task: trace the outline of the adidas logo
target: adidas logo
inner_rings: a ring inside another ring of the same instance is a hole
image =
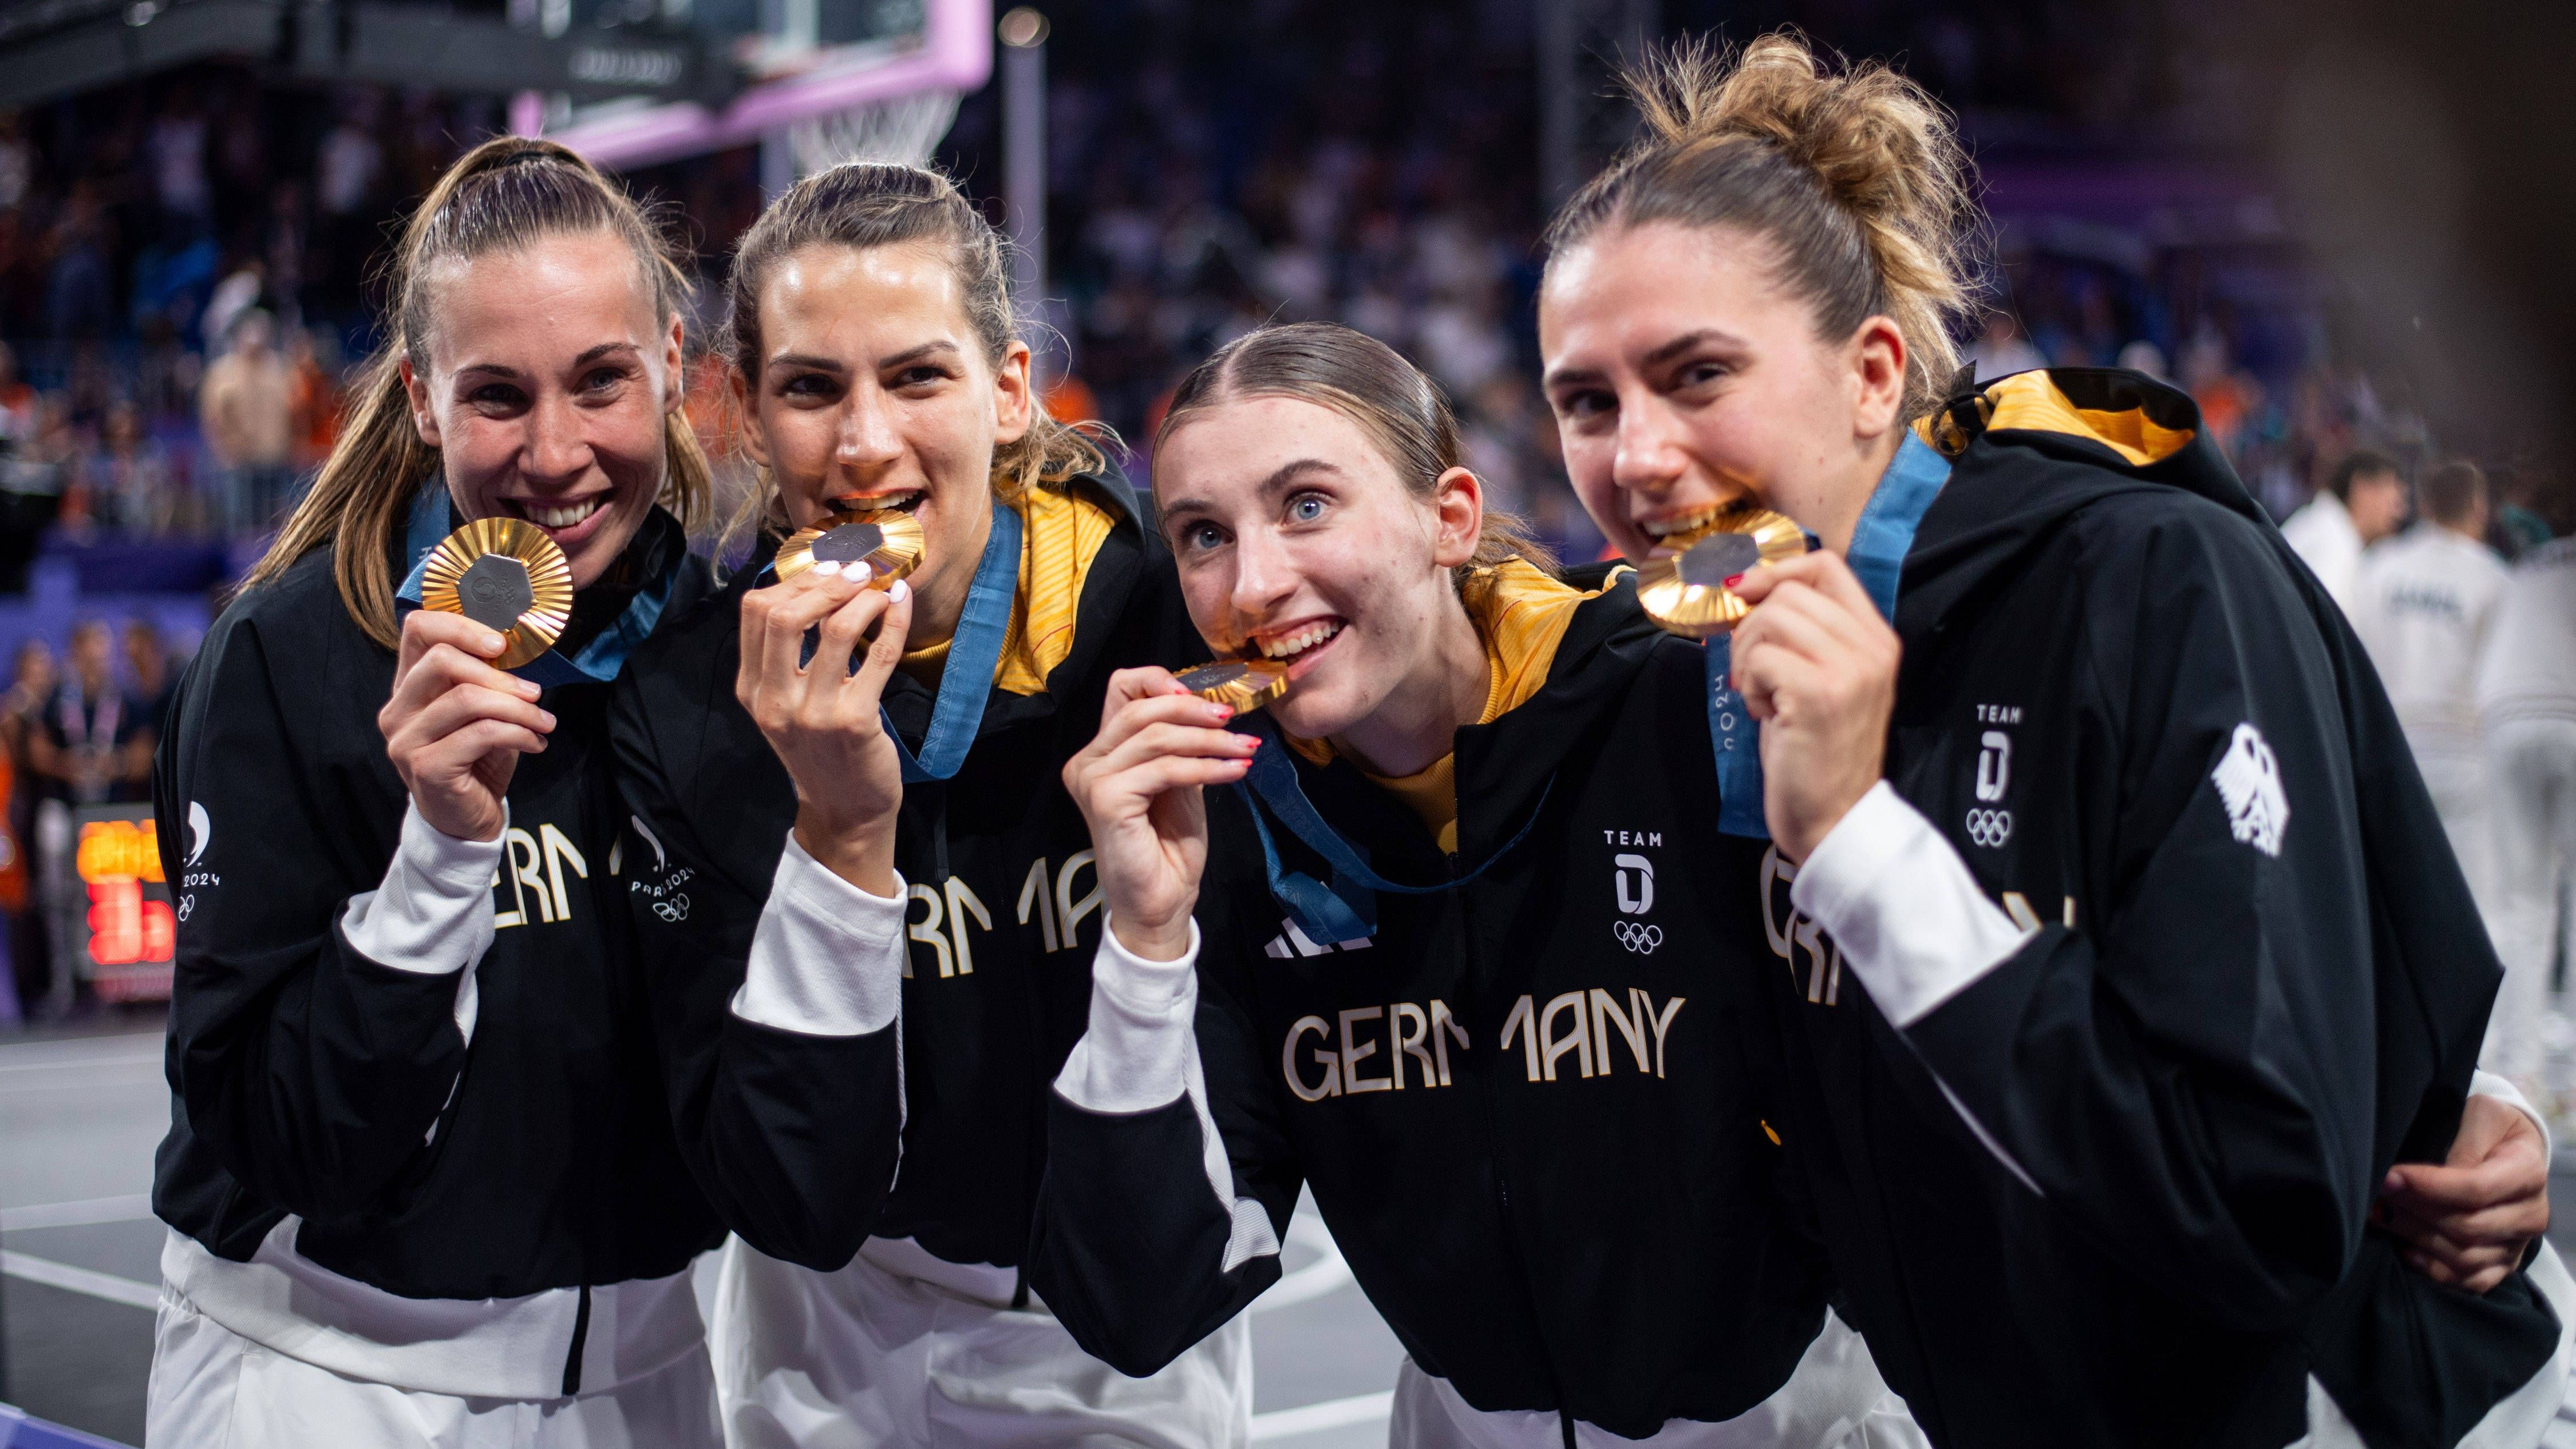
[[[1312,957],[1336,950],[1351,951],[1367,949],[1374,943],[1366,937],[1329,944],[1318,944],[1301,931],[1293,921],[1284,921],[1281,934],[1272,938],[1265,948],[1265,954],[1273,958]]]

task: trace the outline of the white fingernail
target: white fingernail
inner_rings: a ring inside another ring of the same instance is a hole
[[[812,571],[817,574],[827,576],[838,576],[842,571],[842,565],[839,561],[825,560],[814,563]]]
[[[887,591],[890,600],[899,602],[907,598],[909,594],[908,583],[902,579],[897,579],[889,587]]]

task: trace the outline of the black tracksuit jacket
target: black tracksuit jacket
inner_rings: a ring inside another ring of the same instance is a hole
[[[1043,1158],[1046,1087],[1084,1028],[1101,899],[1085,824],[1060,784],[1062,763],[1093,739],[1109,674],[1120,668],[1204,659],[1166,553],[1118,479],[1073,482],[1119,516],[1085,575],[1072,649],[1035,696],[991,690],[973,747],[951,781],[906,784],[895,861],[914,901],[900,1022],[862,1037],[805,1039],[839,1070],[783,1073],[741,1044],[762,1033],[728,1009],[743,980],[755,928],[796,814],[793,782],[736,696],[741,596],[756,583],[750,570],[640,648],[623,677],[611,727],[628,807],[653,840],[628,839],[635,929],[671,1071],[669,1093],[683,1157],[744,1239],[766,1253],[824,1272],[844,1267],[867,1237],[909,1238],[951,1263],[1021,1266]],[[930,718],[932,691],[899,671],[886,684],[884,708],[916,749]]]
[[[2375,1446],[2448,1445],[2550,1355],[2556,1322],[2523,1276],[2479,1298],[2411,1273],[2364,1216],[2392,1160],[2440,1160],[2455,1130],[2500,970],[2382,689],[2340,614],[2237,482],[2184,395],[2132,373],[2067,369],[2009,379],[1951,404],[1936,430],[1955,466],[1905,556],[1897,621],[1905,652],[1886,775],[2032,935],[2011,958],[1901,1032],[1879,1013],[1830,940],[1792,912],[1785,868],[1766,858],[1759,892],[1773,947],[1791,970],[1768,973],[1793,1066],[1786,1136],[1810,1179],[1854,1323],[1923,1426],[1943,1445],[2284,1445],[2302,1436],[2311,1373]],[[2249,724],[2275,759],[2287,824],[2269,839],[2219,779]],[[2085,416],[2029,406],[2051,381]],[[1944,1087],[2015,1165],[1978,1143]]]
[[[1751,893],[1706,887],[1753,871],[1761,846],[1715,833],[1717,779],[1700,711],[1701,653],[1646,623],[1627,580],[1577,609],[1539,693],[1493,722],[1457,733],[1458,854],[1446,858],[1416,815],[1345,762],[1296,766],[1313,805],[1389,880],[1429,883],[1474,868],[1536,816],[1535,826],[1484,876],[1444,894],[1378,896],[1375,938],[1336,946],[1292,934],[1272,898],[1245,804],[1234,790],[1207,792],[1212,850],[1195,915],[1202,933],[1195,1040],[1207,1101],[1240,1201],[1259,1201],[1278,1234],[1308,1185],[1359,1283],[1415,1361],[1480,1409],[1554,1411],[1636,1438],[1673,1419],[1728,1420],[1781,1387],[1820,1328],[1827,1298],[1822,1256],[1778,1201],[1781,1150],[1765,1126],[1780,1069],[1758,979],[1776,974]],[[1057,1096],[1031,1278],[1084,1348],[1132,1374],[1158,1368],[1238,1312],[1280,1275],[1275,1250],[1223,1268],[1236,1227],[1203,1162],[1204,1128],[1189,1097],[1142,1114],[1098,1115]],[[1324,879],[1323,862],[1274,823],[1271,831],[1290,866]]]
[[[544,752],[520,757],[507,792],[511,820],[495,885],[496,937],[476,969],[480,1008],[470,1048],[454,1019],[459,977],[401,971],[355,953],[340,928],[348,900],[383,881],[408,803],[376,719],[391,692],[396,653],[370,640],[341,604],[327,547],[227,607],[182,679],[154,775],[161,854],[177,898],[176,972],[167,1053],[173,1124],[157,1155],[155,1213],[220,1257],[245,1262],[284,1215],[301,1215],[296,1250],[326,1269],[400,1296],[425,1299],[503,1298],[673,1274],[722,1238],[718,1222],[680,1164],[632,940],[616,849],[622,821],[605,742],[609,686],[589,683],[551,688],[541,701],[559,720]],[[626,556],[632,567],[681,569],[669,607],[682,610],[706,584],[674,521],[657,509]],[[577,1384],[578,1342],[568,1344],[567,1393]]]

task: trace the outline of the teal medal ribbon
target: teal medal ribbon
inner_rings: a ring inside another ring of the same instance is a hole
[[[1894,624],[1903,562],[1923,517],[1951,474],[1950,462],[1908,429],[1857,523],[1845,560],[1884,618]],[[1741,694],[1730,686],[1731,636],[1711,638],[1705,647],[1707,715],[1721,793],[1719,831],[1745,838],[1768,839],[1758,722],[1751,717]]]
[[[564,685],[613,682],[633,648],[649,636],[667,606],[681,570],[674,565],[638,592],[615,620],[569,658],[552,648],[511,673],[548,689]],[[410,568],[396,595],[401,614],[420,607],[427,563],[431,554],[454,528],[449,495],[441,480],[434,476],[420,484],[407,520],[405,546]]]
[[[1271,897],[1312,942],[1331,943],[1370,938],[1376,930],[1375,892],[1425,896],[1459,888],[1481,877],[1526,838],[1542,812],[1554,782],[1552,775],[1520,830],[1469,873],[1436,884],[1416,886],[1391,882],[1370,869],[1361,852],[1328,823],[1303,792],[1289,748],[1265,722],[1254,722],[1246,730],[1264,740],[1245,777],[1233,786],[1251,816],[1262,848]],[[1264,813],[1264,804],[1296,838],[1325,859],[1332,872],[1329,884],[1284,868]]]
[[[951,779],[962,766],[981,723],[1008,630],[1018,582],[1023,524],[1019,513],[996,500],[988,540],[973,577],[933,703],[932,716],[917,757],[905,744],[889,716],[884,719],[886,733],[896,747],[905,784]]]

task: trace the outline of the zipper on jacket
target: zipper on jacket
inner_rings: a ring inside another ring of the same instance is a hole
[[[577,1310],[562,1382],[562,1395],[568,1398],[580,1393],[582,1378],[581,1367],[592,1310],[591,1287],[586,1282],[579,1287]]]

